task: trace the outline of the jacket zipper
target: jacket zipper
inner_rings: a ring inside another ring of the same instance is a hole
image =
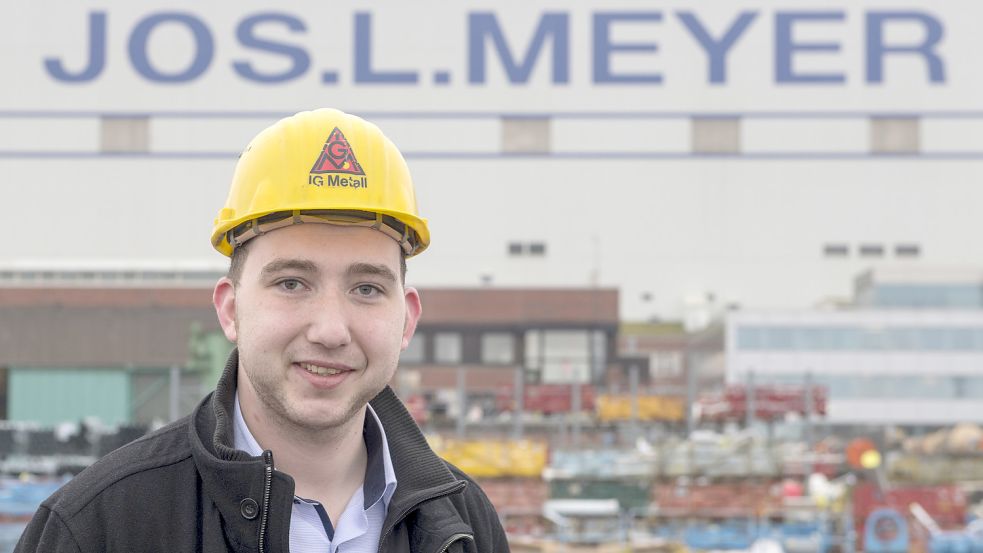
[[[273,469],[272,451],[266,450],[263,454],[265,465],[263,503],[261,517],[259,540],[259,553],[265,553],[265,537],[268,521],[268,516],[269,504],[271,493],[271,485]]]
[[[427,497],[417,502],[401,511],[398,516],[393,519],[394,523],[387,528],[381,537],[379,543],[378,553],[383,553],[382,547],[387,537],[398,523],[411,511],[423,503],[429,501],[452,494],[464,488],[468,484],[464,481],[460,481],[456,486],[441,492]],[[465,534],[452,536],[451,542],[446,543],[443,549],[444,552],[456,539],[460,539],[460,536],[469,536]]]
[[[451,536],[436,553],[446,553],[452,544],[457,541],[466,539],[474,542],[474,536],[470,534],[457,533]]]

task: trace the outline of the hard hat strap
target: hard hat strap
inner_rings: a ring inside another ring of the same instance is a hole
[[[415,235],[408,226],[394,218],[383,214],[360,211],[312,210],[295,210],[287,212],[276,212],[238,225],[227,233],[227,239],[234,249],[251,239],[277,229],[297,224],[308,223],[316,223],[346,226],[357,226],[375,229],[394,239],[406,255],[411,255],[417,247]]]

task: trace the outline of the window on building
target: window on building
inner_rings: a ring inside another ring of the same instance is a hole
[[[920,256],[920,246],[917,244],[896,244],[894,250],[896,257],[905,257],[912,258]]]
[[[551,123],[549,118],[515,117],[507,117],[502,119],[502,151],[508,153],[545,153],[550,151],[550,145]]]
[[[400,355],[400,362],[408,364],[419,364],[425,362],[425,347],[426,335],[420,332],[416,332],[408,346]]]
[[[835,243],[824,244],[823,251],[823,256],[828,257],[836,258],[847,257],[849,254],[849,246],[845,244]]]
[[[974,398],[983,397],[983,377],[979,376],[967,376],[965,377],[961,377],[960,384],[961,397]]]
[[[699,117],[691,119],[692,152],[697,153],[726,153],[735,154],[741,152],[741,120],[736,117]]]
[[[512,334],[504,332],[489,332],[481,335],[481,361],[483,364],[498,365],[509,365],[514,363],[514,338]]]
[[[871,119],[870,124],[871,152],[876,154],[881,153],[893,154],[908,153],[917,153],[920,149],[920,123],[918,118],[912,117],[876,117]]]
[[[536,371],[541,370],[543,365],[542,354],[543,346],[542,348],[543,332],[540,330],[530,330],[525,333],[524,345],[525,359],[525,368]]]
[[[584,330],[545,330],[543,338],[543,372],[542,377],[544,383],[558,383],[585,382],[589,380],[592,363],[591,332]]]
[[[905,327],[873,328],[842,326],[788,327],[748,326],[737,329],[737,347],[742,350],[817,351],[983,351],[983,328],[975,327]]]
[[[859,248],[859,252],[862,257],[882,257],[884,254],[884,246],[880,244],[861,244]]]
[[[462,359],[462,337],[460,333],[452,332],[442,332],[434,334],[434,359],[437,364],[459,364]]]
[[[101,121],[101,134],[100,139],[102,152],[125,153],[145,152],[149,151],[150,134],[148,117],[103,117]]]
[[[544,257],[547,252],[547,246],[545,242],[510,242],[507,246],[508,255],[514,257],[524,256],[535,257]]]
[[[670,378],[679,376],[682,372],[682,355],[678,352],[657,352],[650,355],[650,373],[652,377]]]
[[[589,353],[592,357],[591,361],[592,373],[593,376],[598,376],[604,373],[607,363],[608,341],[608,336],[603,330],[595,330],[592,334],[592,340],[591,349]]]

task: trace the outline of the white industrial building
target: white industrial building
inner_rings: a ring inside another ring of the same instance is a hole
[[[826,386],[829,400],[826,422],[832,425],[892,425],[915,426],[949,425],[964,422],[983,423],[983,275],[978,271],[952,271],[903,272],[893,271],[867,272],[856,280],[856,304],[846,307],[809,310],[747,310],[727,315],[726,371],[728,382],[780,383],[801,385],[809,382]]]
[[[775,0],[611,4],[597,1],[504,4],[486,1],[450,6],[437,2],[253,2],[232,4],[41,1],[7,9],[0,35],[5,86],[0,89],[0,186],[6,232],[0,242],[0,276],[44,282],[86,272],[146,273],[223,271],[225,261],[208,244],[211,222],[222,203],[238,152],[257,131],[281,116],[320,105],[336,106],[378,122],[404,151],[417,182],[421,211],[432,224],[433,247],[410,264],[409,280],[419,286],[617,286],[624,319],[692,317],[737,304],[749,308],[804,308],[823,298],[849,297],[848,279],[869,267],[983,265],[983,252],[971,237],[983,235],[983,109],[982,36],[976,31],[983,4],[902,0],[839,1],[811,9]]]

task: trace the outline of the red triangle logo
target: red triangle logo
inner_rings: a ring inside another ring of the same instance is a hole
[[[311,174],[326,173],[342,173],[358,175],[365,175],[349,143],[339,128],[335,127],[329,136],[319,156],[311,170]]]

